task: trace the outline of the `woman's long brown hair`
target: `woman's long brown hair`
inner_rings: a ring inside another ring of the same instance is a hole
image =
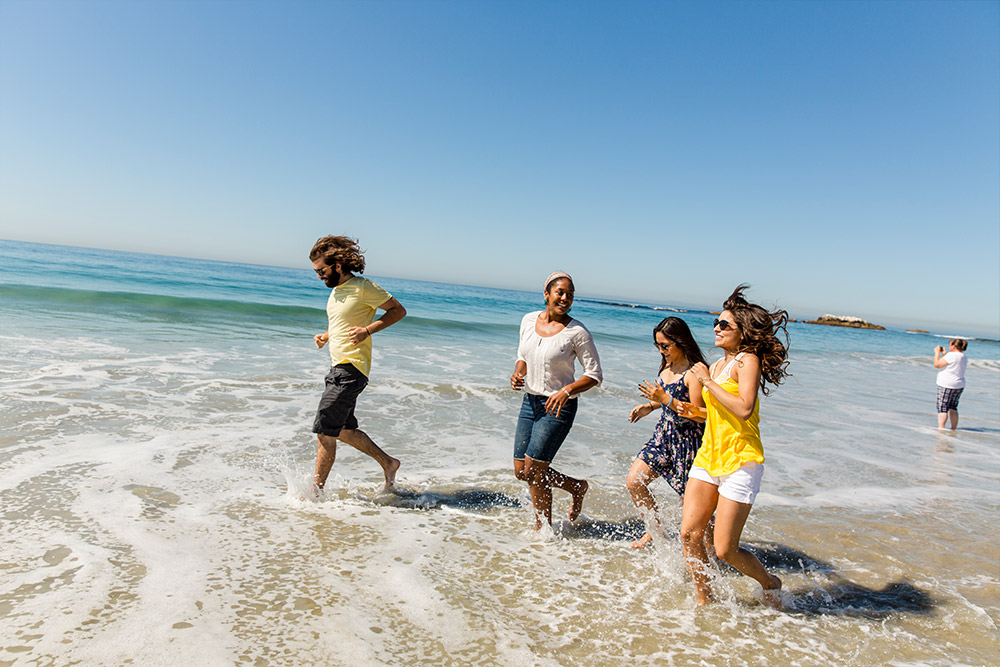
[[[788,314],[786,310],[768,311],[759,305],[748,302],[742,293],[749,288],[749,284],[740,284],[726,300],[723,305],[724,310],[731,312],[742,335],[739,351],[752,353],[759,358],[761,366],[760,391],[766,396],[769,392],[766,382],[776,386],[791,374],[787,373],[788,360],[788,334],[787,330]],[[783,332],[785,339],[784,343],[776,336],[779,331]]]

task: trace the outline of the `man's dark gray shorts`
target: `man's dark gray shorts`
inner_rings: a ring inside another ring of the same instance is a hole
[[[344,429],[353,430],[358,428],[358,422],[355,416],[355,406],[358,397],[368,384],[368,378],[352,364],[344,363],[331,368],[325,379],[325,389],[320,401],[313,427],[314,433],[335,437]]]

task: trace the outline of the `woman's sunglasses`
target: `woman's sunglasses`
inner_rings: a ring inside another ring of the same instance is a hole
[[[731,328],[735,330],[735,325],[731,322],[725,320],[719,319],[715,319],[713,322],[713,327],[719,327],[723,331]]]

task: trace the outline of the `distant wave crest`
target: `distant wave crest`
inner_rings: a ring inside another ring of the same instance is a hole
[[[581,298],[576,301],[594,303],[616,307],[645,310],[658,311],[664,311],[680,313],[690,312],[686,309],[664,306],[657,306],[641,304],[603,300],[583,298]]]
[[[0,284],[0,299],[10,303],[24,303],[66,311],[83,310],[90,312],[100,311],[131,312],[138,316],[160,317],[173,320],[188,319],[228,319],[307,326],[321,326],[327,316],[324,308],[216,299],[129,292],[111,292]],[[517,331],[518,324],[496,324],[416,317],[410,314],[401,324],[407,327],[434,328],[446,334],[450,332],[457,334],[462,332],[483,333],[505,330]]]
[[[0,285],[0,298],[11,301],[26,301],[63,308],[83,308],[87,310],[111,309],[118,310],[124,309],[148,313],[235,316],[259,318],[316,319],[318,312],[322,318],[322,309],[288,305],[281,305],[225,300],[129,292],[107,292],[30,286]]]

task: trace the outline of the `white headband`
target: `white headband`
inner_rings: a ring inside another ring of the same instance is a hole
[[[547,290],[549,285],[555,280],[560,278],[564,278],[568,279],[572,283],[573,281],[570,275],[563,271],[555,271],[549,275],[545,281],[543,288],[545,290]]]

